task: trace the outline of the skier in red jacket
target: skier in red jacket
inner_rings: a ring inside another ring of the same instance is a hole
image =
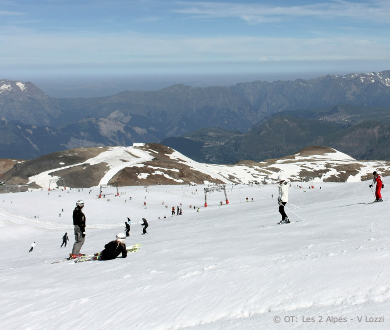
[[[370,189],[371,187],[372,189],[373,185],[376,185],[375,196],[376,198],[374,202],[382,202],[383,200],[382,201],[381,191],[382,187],[384,187],[381,176],[375,171],[373,173],[374,176],[372,185],[371,183],[370,185]]]

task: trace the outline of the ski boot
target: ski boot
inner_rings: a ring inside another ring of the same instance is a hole
[[[69,259],[75,259],[83,256],[86,254],[79,254],[75,255],[77,254],[71,254],[70,252],[70,256]]]
[[[286,224],[290,223],[289,219],[287,218],[284,219],[277,223],[278,224]]]

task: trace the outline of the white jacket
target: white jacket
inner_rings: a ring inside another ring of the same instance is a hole
[[[288,193],[289,183],[288,181],[284,181],[280,183],[279,182],[278,189],[279,187],[279,192],[278,201],[285,202],[287,203],[288,201]]]

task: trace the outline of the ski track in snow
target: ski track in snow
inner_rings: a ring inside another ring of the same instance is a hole
[[[390,285],[388,281],[390,252],[388,247],[390,235],[386,202],[373,205],[357,204],[372,201],[373,197],[367,182],[357,183],[316,183],[314,189],[299,189],[293,182],[286,210],[294,224],[275,226],[279,219],[276,186],[226,186],[230,205],[218,205],[224,198],[223,192],[213,192],[208,197],[209,207],[204,208],[203,186],[190,187],[186,186],[122,187],[118,198],[106,193],[111,198],[97,199],[98,188],[66,191],[38,191],[2,195],[0,206],[0,247],[3,252],[0,257],[1,312],[0,329],[102,329],[113,328],[136,329],[334,329],[389,329]],[[86,202],[84,210],[87,219],[86,240],[81,252],[88,254],[98,252],[123,229],[127,216],[133,220],[128,244],[142,243],[141,250],[123,259],[76,264],[72,262],[50,264],[67,256],[73,245],[72,216],[75,201],[81,198]],[[385,323],[358,322],[357,317],[385,317]],[[346,322],[318,322],[320,316],[346,318]],[[149,234],[142,236],[141,217],[149,220]],[[171,207],[181,204],[183,216],[171,216]],[[71,239],[66,248],[60,247],[65,230]],[[33,252],[27,253],[32,241],[37,243]],[[296,322],[286,322],[285,317],[296,316]],[[316,322],[302,322],[304,317],[315,318]],[[274,321],[275,316],[281,318],[280,324]]]

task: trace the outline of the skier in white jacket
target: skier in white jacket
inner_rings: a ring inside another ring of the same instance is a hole
[[[278,201],[279,207],[279,211],[282,217],[282,220],[277,224],[281,224],[290,223],[290,222],[284,208],[288,201],[288,193],[289,183],[283,175],[279,175],[278,180],[279,182],[278,186],[279,190]]]

